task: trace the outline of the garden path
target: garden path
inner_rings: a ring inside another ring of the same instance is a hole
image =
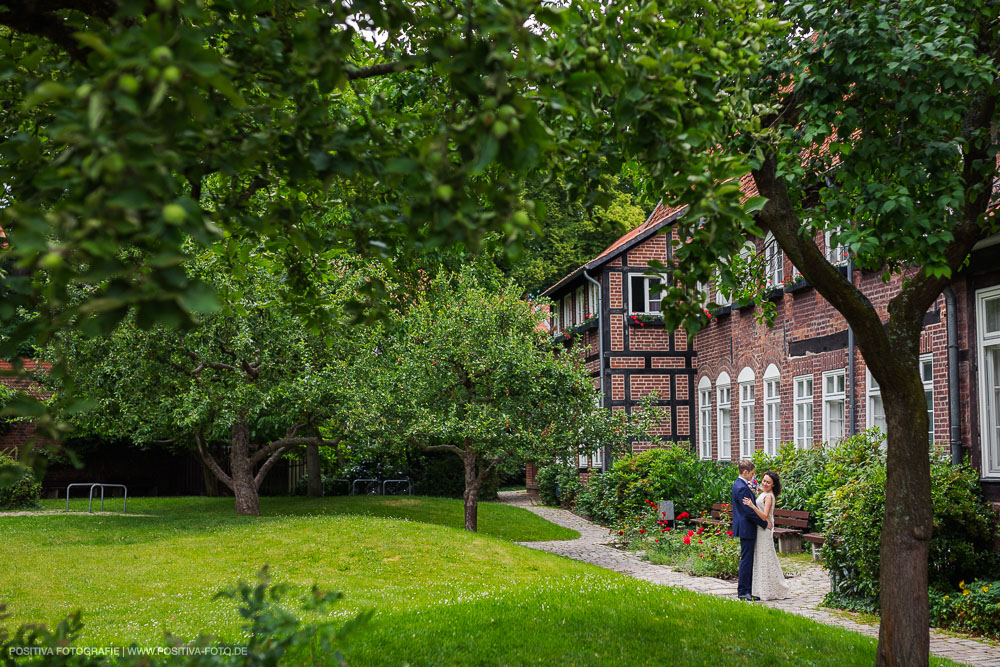
[[[500,492],[500,502],[521,506],[553,523],[578,531],[581,537],[575,540],[520,543],[525,546],[585,562],[656,584],[680,587],[701,593],[736,599],[736,582],[707,577],[698,577],[675,571],[666,566],[643,561],[638,553],[619,550],[608,545],[608,530],[566,510],[537,504],[523,491]],[[757,603],[809,618],[818,622],[847,629],[878,638],[878,624],[860,622],[848,614],[820,608],[821,602],[830,589],[828,575],[821,565],[794,563],[795,575],[787,581],[793,596],[789,599]],[[977,667],[1000,667],[1000,646],[961,637],[955,637],[931,631],[930,648],[932,654]]]

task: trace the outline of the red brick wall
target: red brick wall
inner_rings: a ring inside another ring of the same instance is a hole
[[[21,449],[35,438],[36,427],[33,423],[19,422],[12,425],[10,431],[0,437],[0,451],[8,451],[15,457],[19,455]],[[0,376],[0,382],[17,390],[25,391],[34,395],[39,395],[38,386],[25,377]],[[47,370],[51,365],[30,360],[23,360],[23,366],[26,371],[33,371],[37,369]],[[0,371],[11,372],[13,368],[12,363],[5,361],[0,361]]]

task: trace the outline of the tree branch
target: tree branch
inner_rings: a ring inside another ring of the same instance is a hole
[[[371,78],[404,71],[416,68],[420,62],[416,60],[409,60],[378,64],[366,67],[346,66],[345,70],[348,80],[358,80]]]
[[[255,487],[259,490],[260,487],[267,474],[270,470],[277,462],[285,452],[287,448],[282,447],[276,450],[261,467],[255,476],[254,481]]]
[[[452,445],[420,445],[426,451],[446,451],[454,453],[460,455],[460,456],[464,454],[464,450],[456,446]]]
[[[254,453],[250,460],[253,465],[257,464],[270,454],[278,449],[314,444],[318,446],[337,446],[343,439],[327,440],[317,437],[286,437],[263,446]]]
[[[219,480],[223,482],[230,490],[234,490],[234,486],[232,478],[223,471],[212,455],[208,452],[204,442],[203,432],[197,431],[195,437],[198,451],[203,461]]]

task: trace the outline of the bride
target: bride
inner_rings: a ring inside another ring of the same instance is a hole
[[[752,595],[763,600],[769,600],[789,597],[789,590],[784,581],[783,573],[774,548],[773,531],[757,527],[757,537],[753,564]],[[754,510],[761,519],[773,525],[773,514],[776,496],[780,494],[781,488],[780,479],[775,472],[766,472],[760,485],[761,491],[754,504],[749,498],[744,498],[743,503]]]

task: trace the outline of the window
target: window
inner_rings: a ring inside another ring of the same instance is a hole
[[[823,373],[823,441],[832,444],[840,443],[845,437],[845,370],[837,370]]]
[[[702,377],[698,384],[699,400],[699,429],[698,433],[699,443],[699,454],[701,459],[711,459],[711,423],[712,419],[711,398],[711,382],[708,377]]]
[[[800,448],[809,448],[813,442],[813,376],[802,376],[794,378],[794,442]]]
[[[576,291],[574,296],[575,314],[574,324],[579,324],[583,322],[586,310],[585,298],[585,288],[581,285]]]
[[[591,467],[596,468],[603,468],[603,448],[599,448],[591,454]]]
[[[661,292],[659,288],[662,283],[661,279],[649,277],[639,274],[632,274],[629,276],[630,282],[630,312],[634,314],[660,314]]]
[[[776,455],[780,442],[780,376],[778,368],[772,363],[765,371],[764,378],[764,450],[767,454]]]
[[[591,316],[595,316],[600,312],[599,293],[599,286],[589,282],[587,305],[586,309],[587,313],[586,314]]]
[[[883,434],[887,434],[887,426],[880,386],[870,371],[866,369],[867,399],[867,427],[878,427]],[[933,431],[934,427],[933,402],[933,362],[931,353],[920,356],[919,364],[921,380],[923,385],[928,415],[928,440],[932,445],[934,441]]]
[[[731,460],[731,396],[730,377],[724,372],[717,378],[717,410],[718,460]]]
[[[880,387],[870,371],[866,371],[867,389],[867,415],[866,423],[868,428],[874,427],[878,427],[883,434],[887,433],[887,427]]]
[[[782,250],[771,233],[767,233],[764,244],[766,280],[769,287],[782,287],[784,274],[783,269],[784,258]]]
[[[720,306],[726,306],[732,304],[731,295],[728,291],[723,291],[724,289],[721,285],[721,272],[717,270],[715,283],[716,287],[716,295],[715,302]]]
[[[566,329],[570,328],[572,325],[572,312],[571,310],[570,295],[563,296],[562,305],[562,314],[561,319],[562,327]]]
[[[841,243],[834,244],[833,240],[841,231],[839,227],[836,231],[832,230],[825,232],[825,237],[826,259],[831,263],[837,265],[846,263],[849,259],[847,247]]]
[[[982,477],[1000,478],[1000,286],[978,291],[976,301],[978,348],[980,363],[980,431],[982,439]]]
[[[561,326],[560,313],[560,304],[557,302],[552,304],[550,311],[551,313],[551,324],[553,333],[559,331]]]
[[[740,433],[740,457],[747,458],[752,456],[755,448],[754,437],[755,428],[754,411],[754,390],[755,374],[748,366],[742,370],[738,378],[740,409],[739,417]]]
[[[928,443],[934,444],[934,419],[933,396],[933,359],[931,354],[921,355],[919,362],[920,368],[920,374],[924,392],[928,415]]]

